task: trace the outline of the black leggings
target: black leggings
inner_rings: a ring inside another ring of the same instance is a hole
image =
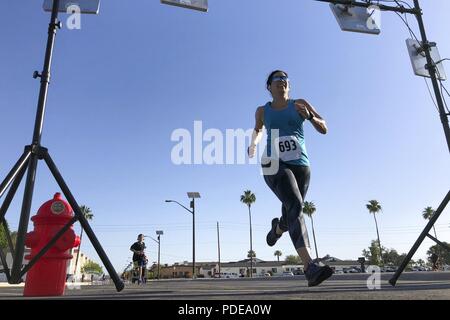
[[[279,199],[282,203],[282,215],[279,224],[279,228],[284,231],[289,231],[290,236],[295,248],[296,249],[310,247],[307,229],[304,218],[303,209],[304,198],[308,190],[310,178],[310,168],[307,166],[290,165],[279,161],[279,169],[277,173],[273,175],[263,175],[266,183]]]

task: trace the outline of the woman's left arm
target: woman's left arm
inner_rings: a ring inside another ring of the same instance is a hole
[[[326,122],[318,113],[310,103],[303,99],[299,99],[295,101],[295,105],[298,111],[304,118],[309,120],[317,131],[322,134],[327,134],[328,130],[326,123]]]

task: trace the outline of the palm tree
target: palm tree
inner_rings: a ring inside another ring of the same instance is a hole
[[[256,258],[256,252],[252,250],[250,250],[249,252],[248,250],[247,257],[250,258]]]
[[[379,234],[378,226],[376,217],[376,213],[383,210],[381,206],[377,200],[370,200],[366,207],[369,211],[369,213],[373,213],[374,218],[376,226],[377,236],[380,253],[380,261],[382,261],[383,260],[382,255],[382,249]]]
[[[249,258],[251,263],[250,274],[251,277],[253,273],[253,265],[252,263],[254,258],[256,258],[256,252],[252,250],[249,250],[247,254],[247,258]]]
[[[312,217],[316,210],[315,204],[312,202],[305,201],[304,203],[303,212],[311,219],[313,236],[315,248],[316,256],[317,260],[319,259],[315,234],[314,226],[313,217]]]
[[[241,195],[240,201],[248,206],[249,215],[250,227],[250,251],[253,252],[252,243],[252,231],[251,212],[251,205],[256,201],[256,197],[255,196],[250,190],[246,190],[243,195]],[[251,263],[251,268],[250,277],[252,277],[253,273],[253,256],[250,257]]]
[[[435,214],[435,210],[431,207],[427,207],[423,210],[422,214],[423,218],[427,220],[431,220],[431,219],[434,215]],[[434,224],[433,226],[434,234],[435,234],[435,238],[437,238],[437,235]]]
[[[423,210],[422,214],[423,218],[427,220],[431,220],[435,213],[435,210],[431,207],[427,207]],[[437,239],[437,235],[434,224],[433,227],[433,229],[436,240]],[[441,256],[439,251],[438,254],[438,258],[440,261]]]
[[[280,257],[281,255],[282,257],[282,252],[279,250],[277,250],[274,252],[274,256],[276,256],[279,263]]]
[[[93,219],[94,215],[92,214],[92,210],[88,207],[84,205],[83,204],[80,208],[83,215],[88,221]],[[77,257],[76,258],[74,272],[74,279],[76,276],[76,274],[79,257],[83,234],[83,229],[82,227],[80,234],[80,243],[78,247]]]

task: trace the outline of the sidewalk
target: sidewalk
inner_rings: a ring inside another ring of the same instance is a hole
[[[22,287],[26,284],[25,283],[17,284],[10,284],[7,282],[0,282],[0,289],[3,288],[9,288]]]
[[[105,284],[104,284],[100,281],[95,281],[93,282],[66,282],[66,286],[89,286],[93,285],[97,286],[106,285],[110,283],[105,282]],[[3,288],[15,288],[24,287],[25,283],[17,284],[10,284],[7,282],[0,282],[0,289]]]

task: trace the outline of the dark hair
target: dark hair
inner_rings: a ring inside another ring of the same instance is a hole
[[[142,235],[143,238],[144,235],[143,234],[139,234],[138,237],[139,239]]]
[[[266,86],[267,90],[271,91],[269,90],[272,82],[272,80],[275,74],[280,72],[285,74],[288,78],[288,74],[284,71],[280,70],[276,70],[272,72],[271,72],[268,78],[267,77]]]

